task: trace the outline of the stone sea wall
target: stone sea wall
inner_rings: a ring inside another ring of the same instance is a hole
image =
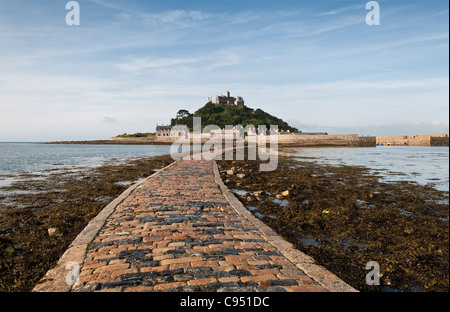
[[[416,146],[449,146],[449,137],[445,134],[432,134],[428,135],[416,135],[394,136],[381,136],[377,137],[376,143],[379,145],[397,145],[403,146],[401,145]]]
[[[278,144],[282,145],[297,146],[339,146],[362,147],[372,147],[376,146],[376,137],[361,137],[357,134],[341,135],[305,135],[283,134],[278,136]],[[111,138],[112,141],[118,144],[167,144],[171,144],[181,139],[177,137],[156,137],[154,138]],[[203,135],[201,139],[202,145],[210,139],[210,137]],[[192,137],[190,141],[192,144]],[[248,140],[246,137],[246,143]],[[269,138],[267,138],[267,139],[269,143]]]
[[[449,137],[431,137],[430,140],[430,146],[449,146]]]
[[[377,142],[376,137],[362,137],[356,134],[342,135],[306,135],[282,134],[277,137],[279,145],[288,146],[336,146],[359,147],[375,147]],[[109,140],[81,141],[66,141],[52,142],[48,144],[98,144],[102,145],[106,144],[117,145],[166,145],[171,144],[177,141],[181,142],[180,137],[158,137],[136,138],[131,137],[129,138],[114,137]],[[202,145],[212,138],[208,135],[202,135],[201,141]],[[193,138],[185,140],[193,145]],[[270,143],[270,137],[265,137],[266,141]],[[248,137],[246,137],[246,144],[248,141]],[[259,136],[258,141],[262,138]],[[198,139],[194,141],[198,143]]]
[[[362,137],[357,134],[337,135],[303,135],[287,134],[283,134],[278,137],[279,145],[306,146],[337,146],[360,147],[376,147],[376,137]]]

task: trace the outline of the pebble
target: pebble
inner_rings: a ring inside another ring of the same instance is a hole
[[[49,228],[48,231],[49,236],[56,236],[60,234],[59,230],[57,229],[59,228]]]

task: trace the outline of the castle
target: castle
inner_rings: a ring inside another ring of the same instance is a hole
[[[236,97],[231,97],[229,91],[226,91],[225,95],[217,96],[216,97],[215,104],[226,104],[240,106],[244,106],[244,100],[242,97],[238,96],[235,98]],[[210,98],[209,97],[209,101],[212,102],[212,99]]]

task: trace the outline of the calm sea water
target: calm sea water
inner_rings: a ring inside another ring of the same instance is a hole
[[[428,184],[445,191],[449,191],[449,147],[377,147],[375,148],[298,148],[290,149],[292,155],[303,160],[314,161],[324,164],[345,165],[355,165],[368,167],[388,181],[402,180],[407,181],[415,181],[421,184]],[[106,161],[115,159],[119,161],[134,157],[156,156],[170,153],[170,146],[151,145],[49,145],[37,143],[0,143],[0,187],[10,184],[14,175],[20,172],[37,173],[50,169],[63,169],[71,167],[81,167],[98,166]]]
[[[20,172],[35,173],[50,169],[62,169],[70,167],[84,167],[99,166],[106,161],[114,159],[120,160],[135,157],[154,156],[168,154],[170,151],[170,146],[127,145],[51,145],[36,143],[0,143],[0,186],[3,186],[12,180],[10,176]]]
[[[440,190],[449,191],[449,147],[407,147],[396,146],[392,147],[360,148],[298,148],[292,149],[292,154],[302,160],[313,161],[323,164],[340,165],[355,165],[367,167],[371,169],[386,181],[414,181],[423,185],[430,185]]]

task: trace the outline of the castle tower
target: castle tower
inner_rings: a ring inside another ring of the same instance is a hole
[[[226,104],[233,105],[242,106],[244,105],[244,101],[242,97],[238,96],[237,98],[231,96],[229,91],[226,91],[225,95],[217,96],[216,95],[216,99],[214,103],[219,104]]]

